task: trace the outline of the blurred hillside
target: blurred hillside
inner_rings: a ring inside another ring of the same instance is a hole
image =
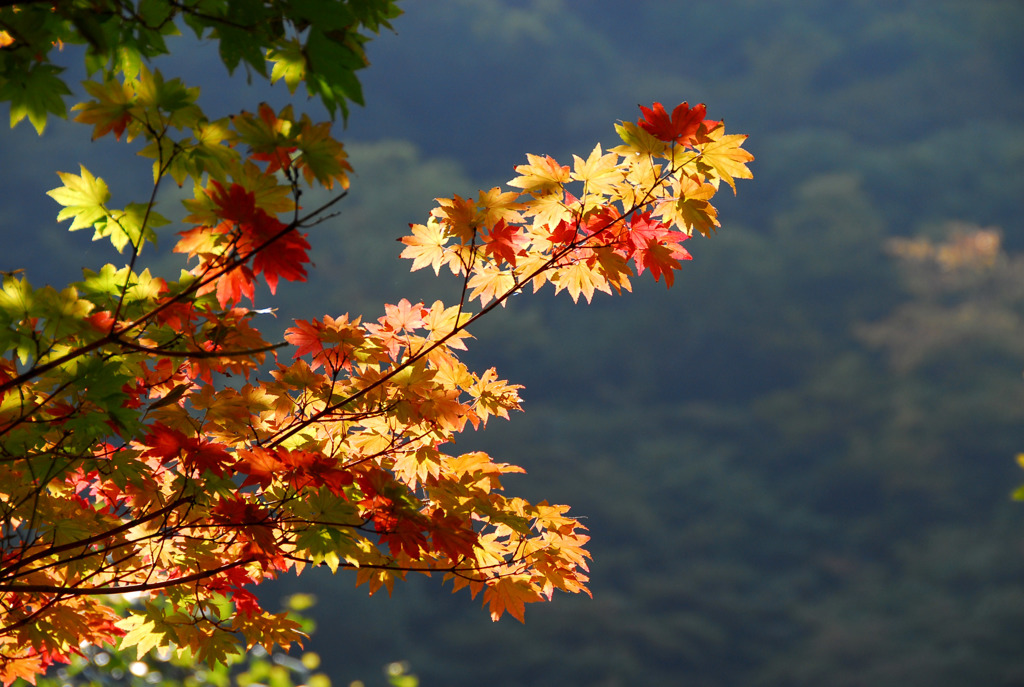
[[[686,244],[693,254],[672,291],[646,283],[631,298],[600,298],[587,308],[545,295],[517,297],[479,329],[469,358],[525,386],[526,412],[465,441],[528,468],[528,475],[506,482],[510,491],[572,505],[592,530],[594,600],[561,598],[528,612],[526,626],[490,620],[466,595],[450,596],[435,578],[402,585],[391,600],[351,589],[352,576],[285,578],[268,592],[313,591],[320,599],[315,647],[338,685],[372,674],[392,659],[408,659],[425,686],[461,685],[606,687],[638,684],[895,686],[1024,685],[1019,643],[1024,630],[1024,507],[1008,497],[1024,476],[1013,460],[1024,447],[1024,3],[1002,0],[630,2],[622,0],[437,0],[408,3],[396,31],[370,45],[373,65],[363,76],[368,106],[353,113],[347,138],[358,176],[339,216],[311,234],[317,267],[309,284],[281,288],[279,320],[346,311],[375,318],[386,300],[456,298],[459,284],[408,271],[394,239],[426,215],[435,196],[465,195],[507,180],[528,151],[566,158],[614,140],[613,121],[637,117],[636,103],[702,102],[735,133],[749,133],[755,178],[720,203],[719,235]],[[129,191],[149,169],[118,148],[80,145],[86,133],[57,125],[39,142],[27,127],[0,134],[6,164],[0,170],[0,270],[24,266],[37,282],[75,279],[77,267],[115,259],[80,236],[69,242],[51,220],[57,210],[42,194],[80,160]],[[209,109],[225,112],[282,97],[206,71],[198,51],[191,56]]]

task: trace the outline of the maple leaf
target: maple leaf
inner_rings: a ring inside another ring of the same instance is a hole
[[[657,282],[664,273],[667,287],[671,287],[674,280],[673,270],[680,269],[679,259],[688,260],[693,257],[678,244],[689,237],[685,234],[671,231],[667,225],[653,220],[650,212],[632,216],[630,223],[629,238],[631,254],[635,262],[639,276],[645,269],[649,269]]]
[[[440,475],[440,456],[436,448],[432,446],[422,446],[410,451],[403,451],[396,455],[392,468],[397,477],[411,485],[424,481],[429,477],[436,477]]]
[[[554,192],[570,181],[569,167],[559,165],[557,161],[550,156],[540,156],[527,154],[528,164],[515,166],[515,171],[520,175],[506,183],[512,186],[537,195],[543,195]]]
[[[658,156],[662,155],[666,149],[666,144],[633,122],[623,122],[615,125],[615,130],[619,135],[624,145],[609,150],[625,157],[629,155]]]
[[[619,294],[624,291],[632,291],[631,283],[629,278],[632,274],[628,266],[627,258],[612,246],[603,246],[592,249],[597,260],[597,268],[607,287],[614,287]],[[605,292],[610,293],[610,288],[603,288]]]
[[[481,375],[475,384],[466,391],[475,398],[475,410],[483,422],[491,415],[496,415],[509,420],[508,410],[521,410],[521,401],[518,392],[523,386],[511,384],[498,378],[496,369],[491,367]]]
[[[280,279],[288,281],[305,281],[308,273],[303,265],[310,262],[308,251],[311,247],[304,235],[298,234],[294,229],[285,234],[278,236],[272,245],[260,250],[253,259],[253,273],[262,275],[272,294],[276,293],[276,287]],[[256,226],[262,239],[278,235],[286,226],[263,212],[264,221]]]
[[[709,201],[717,191],[715,185],[701,182],[688,176],[682,176],[675,188],[676,199],[669,198],[658,202],[655,210],[652,214],[672,223],[675,227],[689,234],[695,229],[705,236],[709,236],[719,224],[717,217],[717,210]]]
[[[523,208],[524,204],[517,202],[520,196],[518,192],[501,192],[498,187],[493,187],[487,191],[481,190],[478,195],[478,199],[476,203],[477,211],[481,218],[484,226],[489,229],[493,228],[499,221],[503,220],[509,223],[518,223],[522,221],[522,216],[519,211]]]
[[[712,183],[717,183],[718,178],[725,180],[736,194],[735,178],[748,179],[754,177],[745,163],[754,160],[754,156],[740,147],[749,136],[740,134],[722,135],[725,127],[721,127],[714,132],[710,142],[696,146],[700,154],[700,162],[711,167],[718,176],[711,179]]]
[[[523,234],[521,229],[515,225],[507,224],[502,218],[490,230],[483,235],[483,250],[485,254],[490,255],[497,260],[503,260],[514,268],[516,264],[516,256],[520,253],[523,240]]]
[[[280,277],[290,281],[304,281],[307,275],[303,264],[310,262],[307,253],[310,247],[305,237],[292,230],[288,231],[285,225],[256,204],[256,195],[239,184],[233,183],[226,189],[218,181],[210,181],[212,189],[210,196],[218,210],[218,214],[221,219],[235,224],[239,233],[236,244],[237,251],[244,257],[254,254],[252,270],[253,275],[263,274],[265,280],[272,293],[276,293],[276,287]],[[233,287],[225,293],[235,294],[240,290]],[[252,300],[251,289],[241,289]],[[222,307],[230,300],[221,300]],[[235,274],[234,279],[239,280],[240,276]],[[273,247],[268,246],[273,240]],[[229,302],[237,302],[237,298]]]
[[[460,518],[450,515],[445,515],[440,511],[436,511],[431,519],[431,543],[453,561],[458,561],[473,556],[475,547],[479,539],[478,534],[471,525]]]
[[[61,221],[68,218],[74,218],[69,230],[71,231],[92,226],[98,221],[106,217],[108,213],[104,206],[110,199],[111,195],[107,184],[101,179],[92,175],[84,166],[80,165],[81,175],[57,172],[65,186],[47,192],[53,199],[65,207],[59,213],[57,219]]]
[[[455,480],[464,484],[475,484],[489,491],[502,488],[498,476],[508,473],[525,473],[524,469],[518,466],[504,463],[495,463],[487,453],[476,451],[453,457],[446,457],[443,464],[446,472],[451,475]]]
[[[307,72],[307,62],[300,42],[296,38],[280,43],[278,48],[268,51],[267,60],[273,63],[270,78],[272,84],[283,78],[289,91],[294,94],[299,83],[305,80]]]
[[[218,302],[222,308],[239,303],[243,297],[248,298],[249,302],[254,304],[255,290],[255,277],[251,269],[245,265],[240,265],[222,274],[214,283]],[[206,289],[199,292],[204,293]]]
[[[576,260],[565,267],[560,267],[555,274],[550,277],[551,281],[556,284],[556,293],[566,289],[576,304],[581,293],[589,304],[595,291],[603,286],[604,278],[583,260]]]
[[[483,599],[488,606],[492,620],[497,622],[506,611],[520,622],[524,622],[525,604],[543,600],[542,596],[531,583],[528,577],[521,575],[507,575],[499,578],[485,587]]]
[[[285,340],[298,348],[294,354],[296,358],[312,353],[316,356],[324,349],[323,341],[321,337],[324,329],[322,324],[315,319],[311,321],[295,320],[295,326],[285,330]],[[322,364],[314,359],[314,370]]]
[[[463,339],[473,338],[471,334],[464,329],[457,332],[455,330],[471,318],[472,314],[467,312],[458,305],[446,308],[441,300],[437,300],[432,305],[424,319],[424,327],[431,332],[430,338],[434,340],[447,336],[447,347],[466,351],[466,346]],[[438,354],[443,355],[449,361],[448,355],[441,349],[437,349]],[[439,364],[436,359],[432,358],[433,364]]]
[[[587,193],[607,194],[614,193],[624,178],[624,173],[619,166],[619,156],[615,153],[602,154],[601,145],[597,144],[586,161],[579,157],[574,155],[574,170],[570,178],[585,182],[585,188]]]
[[[670,142],[675,142],[681,145],[685,145],[691,142],[703,121],[706,113],[705,104],[699,104],[691,109],[686,101],[675,107],[670,117],[662,104],[655,102],[651,108],[639,106],[644,116],[637,121],[637,125],[661,141]]]
[[[402,298],[397,305],[385,304],[385,316],[379,320],[382,324],[395,331],[403,331],[410,332],[423,326],[425,317],[429,311],[420,303],[413,305],[406,299]]]
[[[307,183],[311,183],[315,179],[324,189],[333,189],[336,181],[344,190],[348,188],[350,184],[348,173],[352,172],[352,168],[348,161],[343,145],[331,136],[330,123],[326,122],[314,125],[305,114],[301,123],[302,127],[297,140],[302,172]]]
[[[514,274],[495,265],[488,263],[474,270],[473,275],[467,282],[467,286],[470,290],[469,300],[479,298],[482,305],[503,296],[516,286]]]
[[[150,428],[150,432],[143,442],[148,447],[146,454],[159,458],[163,463],[178,457],[189,444],[189,439],[184,433],[160,423],[156,423]]]
[[[375,517],[375,525],[379,528],[383,526],[380,536],[381,541],[387,545],[393,557],[403,552],[414,559],[419,557],[421,551],[428,549],[428,541],[420,525],[408,519],[396,519],[388,513],[382,518]]]
[[[278,447],[275,451],[287,469],[281,475],[283,480],[296,491],[307,487],[318,488],[326,485],[332,494],[343,495],[343,487],[353,484],[354,478],[350,472],[339,468],[337,460],[314,451],[294,450]]]
[[[153,649],[167,646],[171,640],[166,625],[157,622],[161,619],[158,609],[148,603],[144,612],[135,612],[116,623],[117,627],[125,632],[120,643],[120,648],[124,649],[135,646],[138,658],[141,658]]]
[[[243,543],[242,556],[262,558],[275,555],[278,550],[274,525],[275,521],[272,512],[267,508],[257,503],[253,503],[240,496],[221,499],[211,513],[217,523],[227,528],[238,532],[238,537]]]
[[[8,101],[10,109],[10,124],[12,128],[27,116],[39,135],[44,133],[48,112],[64,118],[66,114],[66,108],[62,97],[71,93],[64,82],[57,76],[64,69],[48,64],[34,64],[30,69],[13,73],[9,70],[5,76],[14,76],[14,78],[5,78],[0,84],[0,100]]]
[[[275,452],[259,447],[255,447],[250,450],[240,450],[237,454],[239,460],[237,468],[239,472],[247,475],[241,486],[258,485],[264,488],[268,487],[273,481],[276,474],[284,469],[285,465],[283,461],[279,459]]]
[[[457,273],[456,265],[445,259],[445,245],[448,241],[443,224],[436,221],[428,221],[426,225],[416,224],[409,224],[412,235],[403,237],[399,240],[407,246],[401,253],[400,257],[414,260],[410,271],[415,271],[427,266],[433,267],[435,274],[439,276],[441,266],[447,261],[452,270],[453,274]]]
[[[267,103],[261,103],[258,108],[257,117],[246,111],[232,118],[232,122],[241,140],[250,146],[252,159],[269,162],[265,173],[270,174],[282,169],[290,169],[292,165],[291,156],[297,147],[291,133],[294,125],[291,105],[284,107],[279,117]]]
[[[187,469],[201,474],[204,470],[208,470],[214,474],[220,476],[226,476],[235,462],[235,458],[222,445],[206,440],[192,440],[184,457],[184,464]]]
[[[4,651],[4,660],[0,661],[0,679],[5,687],[10,687],[19,678],[23,679],[35,686],[37,677],[45,672],[46,668],[43,662],[43,656],[38,654],[32,655],[11,655],[10,651],[7,646],[0,645],[0,649]]]
[[[554,227],[563,222],[570,222],[573,218],[566,198],[569,194],[550,193],[536,198],[528,205],[522,214],[533,218],[534,227],[548,225]]]
[[[432,215],[443,222],[449,236],[457,237],[463,244],[472,242],[476,234],[477,223],[475,203],[471,200],[462,198],[457,194],[450,198],[437,198],[438,207],[432,211]]]
[[[128,81],[122,84],[113,79],[102,84],[91,81],[83,82],[84,87],[96,100],[85,103],[80,103],[72,107],[72,111],[80,110],[74,121],[94,125],[93,141],[110,132],[114,132],[116,140],[119,140],[132,119],[131,111],[133,104],[134,90]],[[126,141],[131,142],[134,137],[130,131]]]

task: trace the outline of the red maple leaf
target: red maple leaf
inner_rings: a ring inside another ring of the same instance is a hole
[[[671,286],[674,280],[673,270],[681,268],[679,260],[689,260],[693,257],[679,244],[688,238],[685,234],[671,230],[668,225],[652,219],[649,212],[631,216],[628,238],[629,256],[633,258],[639,275],[646,269],[650,270],[657,282],[664,273],[667,286]]]
[[[256,205],[255,194],[235,182],[226,189],[218,182],[212,180],[210,197],[218,207],[218,216],[237,227],[236,250],[244,259],[253,256],[252,275],[258,275],[262,273],[272,293],[276,293],[276,287],[280,278],[290,281],[304,281],[307,273],[303,265],[309,261],[307,252],[311,247],[304,237]],[[252,299],[248,291],[236,288],[245,281],[240,277],[234,276],[235,285],[223,291],[226,297],[242,293]],[[218,299],[223,292],[218,287]],[[226,301],[220,300],[223,308]]]
[[[431,541],[434,547],[443,552],[453,561],[474,556],[474,548],[479,538],[478,533],[462,519],[451,515],[444,515],[442,511],[436,510],[431,517]]]
[[[164,465],[177,458],[186,470],[202,472],[208,470],[219,476],[224,476],[235,462],[235,458],[219,444],[206,440],[188,437],[182,432],[160,423],[154,423],[143,443],[149,447],[144,455],[158,457]]]
[[[213,518],[219,524],[227,528],[237,530],[239,539],[243,542],[243,556],[252,556],[256,558],[273,557],[278,553],[273,515],[270,510],[258,504],[248,502],[242,497],[222,499],[212,512]]]
[[[250,450],[242,450],[238,451],[239,462],[237,468],[239,472],[248,475],[240,486],[258,485],[263,488],[269,487],[273,480],[274,474],[284,468],[284,464],[277,456],[275,452],[260,447],[256,447]]]
[[[253,261],[253,269],[256,274],[263,274],[272,294],[276,292],[277,282],[282,278],[288,281],[305,281],[308,273],[302,264],[310,262],[307,252],[311,247],[303,235],[291,231],[277,238],[272,246],[257,253]],[[258,226],[257,232],[268,239],[285,229],[285,225],[261,210],[264,222]]]
[[[643,129],[660,140],[668,142],[674,141],[682,145],[689,143],[697,133],[706,113],[706,108],[704,104],[699,104],[690,109],[687,102],[683,102],[674,109],[670,117],[661,103],[654,103],[651,109],[641,105],[640,108],[644,116],[636,122]]]
[[[316,361],[316,357],[324,348],[322,339],[323,327],[319,321],[314,319],[311,321],[295,320],[295,326],[285,330],[284,337],[287,342],[297,347],[294,356],[298,358],[310,353],[314,353],[314,362],[312,369],[317,369],[321,363]]]
[[[428,550],[427,540],[421,528],[415,523],[408,519],[399,519],[392,516],[387,519],[387,529],[383,529],[384,519],[375,518],[375,525],[380,531],[380,538],[388,547],[393,556],[403,551],[413,558],[418,558],[421,550]]]
[[[219,209],[217,215],[224,220],[237,224],[251,223],[256,212],[255,195],[237,183],[233,183],[227,188],[215,180],[211,180],[210,184],[213,190],[208,195]]]
[[[317,488],[326,484],[335,495],[344,495],[343,487],[354,483],[354,477],[347,471],[339,468],[337,460],[316,452],[278,448],[274,450],[282,463],[288,469],[283,476],[296,490],[309,486]]]
[[[194,471],[200,474],[207,470],[218,476],[224,477],[236,462],[234,457],[220,444],[205,440],[190,439],[183,461],[185,468],[190,471]]]
[[[219,304],[223,309],[238,303],[245,297],[254,305],[255,286],[255,279],[252,271],[246,265],[241,264],[223,274],[216,280],[216,293]]]
[[[502,219],[497,222],[491,230],[483,235],[483,252],[499,260],[503,260],[514,268],[516,264],[516,256],[521,250],[519,245],[522,241],[522,234],[520,228],[514,225],[509,225]]]
[[[359,325],[359,318],[350,321],[347,314],[336,319],[325,315],[323,320],[295,320],[295,326],[285,330],[285,340],[298,347],[293,356],[297,359],[312,353],[311,371],[323,366],[332,374],[341,369],[352,369],[350,354],[364,341],[364,334]],[[422,321],[415,326],[421,326]],[[396,306],[385,306],[391,308]]]
[[[553,245],[561,247],[569,244],[575,241],[578,236],[578,231],[575,224],[571,224],[562,219],[555,228],[551,228],[550,240]]]
[[[196,313],[194,304],[185,302],[174,301],[168,305],[162,300],[160,303],[161,309],[156,312],[157,321],[161,324],[168,326],[178,331],[185,331],[186,326],[190,325],[192,320],[196,318]],[[169,296],[164,300],[170,300],[175,296]]]
[[[159,458],[164,463],[179,457],[183,449],[189,443],[189,438],[179,431],[160,423],[155,423],[150,429],[149,433],[144,440],[144,444],[149,447],[145,454]]]

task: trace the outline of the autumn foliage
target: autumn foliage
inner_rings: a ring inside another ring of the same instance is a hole
[[[722,122],[705,119],[704,105],[642,108],[642,118],[616,126],[622,144],[562,163],[530,154],[504,189],[440,199],[425,223],[411,225],[401,255],[417,268],[457,274],[461,290],[453,303],[389,303],[377,319],[344,314],[293,323],[282,342],[267,342],[258,328],[257,288],[305,280],[317,224],[348,189],[350,167],[328,124],[266,106],[228,118],[209,121],[197,104],[198,90],[143,67],[133,74],[86,83],[91,99],[74,108],[96,136],[144,142],[140,154],[152,159],[153,193],[143,202],[113,208],[107,184],[84,168],[59,174],[62,185],[49,192],[71,230],[90,229],[120,252],[124,265],[107,264],[65,288],[34,287],[24,275],[5,275],[0,293],[0,438],[0,679],[32,678],[78,651],[83,640],[148,650],[171,645],[205,662],[221,661],[239,645],[288,646],[304,637],[294,621],[262,609],[252,589],[264,580],[315,566],[349,570],[372,594],[413,572],[434,574],[482,599],[495,621],[506,612],[522,621],[525,604],[551,598],[554,591],[587,592],[587,535],[565,506],[528,502],[503,492],[504,475],[523,471],[480,452],[454,453],[455,435],[520,409],[519,386],[501,379],[494,368],[475,373],[459,360],[473,323],[517,292],[550,284],[575,300],[631,290],[631,280],[646,272],[669,285],[690,254],[683,245],[695,230],[708,236],[720,223],[710,201],[724,181],[750,177],[742,135],[726,134]],[[174,281],[143,269],[142,250],[169,222],[154,209],[158,190],[168,180],[195,185],[174,249],[188,265]],[[106,597],[127,593],[166,598],[170,605],[143,603],[121,617]],[[312,209],[297,202],[307,185],[337,190],[334,200]]]

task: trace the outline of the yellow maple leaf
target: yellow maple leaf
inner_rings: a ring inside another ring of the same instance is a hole
[[[134,614],[117,622],[117,627],[127,632],[121,639],[120,650],[135,646],[137,651],[137,656],[140,658],[155,648],[166,646],[169,642],[166,634],[158,631],[156,627],[156,621],[148,615],[140,614]]]
[[[532,217],[534,227],[543,226],[555,227],[562,221],[572,221],[572,212],[567,206],[563,199],[563,193],[551,193],[533,199],[526,207],[523,214]]]
[[[467,283],[467,287],[471,289],[469,300],[480,298],[481,305],[485,305],[491,301],[503,296],[515,287],[516,282],[512,273],[501,269],[491,264],[486,264],[477,268]]]
[[[407,246],[399,256],[413,260],[413,264],[409,271],[415,271],[430,265],[438,275],[442,265],[445,261],[445,245],[448,241],[444,228],[436,219],[431,218],[426,225],[416,224],[409,224],[412,234],[398,239]]]
[[[437,198],[438,207],[431,212],[432,216],[441,220],[447,229],[448,234],[457,238],[463,243],[470,243],[475,236],[477,220],[475,203],[471,200],[463,198],[456,194],[451,198]]]
[[[567,289],[575,304],[581,294],[585,297],[587,302],[591,302],[595,290],[609,291],[605,279],[591,267],[581,260],[558,270],[550,279],[556,286],[556,294]]]
[[[479,217],[487,229],[493,229],[498,222],[503,220],[508,224],[516,224],[522,222],[522,214],[518,211],[524,208],[523,204],[517,202],[520,195],[518,192],[501,192],[498,187],[493,187],[487,191],[480,190],[476,204]]]
[[[683,176],[673,187],[675,197],[670,197],[659,202],[653,214],[674,226],[688,235],[695,229],[705,236],[709,236],[719,225],[717,209],[709,202],[718,190],[713,183],[702,183],[688,176]]]
[[[518,258],[515,270],[517,277],[520,281],[524,282],[528,279],[532,281],[535,294],[544,285],[550,276],[550,266],[551,256],[548,252],[552,245],[549,243],[540,250],[527,252],[526,256]],[[550,231],[544,231],[545,236],[550,236]]]
[[[648,159],[652,156],[660,156],[664,154],[668,146],[666,142],[660,140],[633,122],[626,121],[614,126],[624,144],[609,150],[625,157],[643,157]]]
[[[709,181],[717,186],[718,178],[727,182],[736,194],[734,178],[754,178],[746,163],[754,159],[753,155],[740,147],[748,136],[740,134],[733,135],[720,135],[709,143],[695,146],[699,153],[698,161],[710,167],[716,174],[709,174]],[[723,126],[719,131],[725,131]]]
[[[421,446],[415,450],[396,452],[392,469],[397,477],[411,486],[424,481],[429,476],[438,477],[440,473],[440,456],[437,450],[430,446]]]
[[[108,213],[104,206],[111,198],[108,186],[101,178],[93,176],[84,166],[80,165],[81,176],[69,173],[57,172],[64,184],[62,187],[50,190],[46,194],[65,207],[58,214],[58,222],[70,217],[74,219],[69,229],[71,231],[91,226],[97,221],[106,217]]]
[[[569,166],[562,166],[551,156],[540,156],[527,154],[528,164],[515,166],[515,170],[520,176],[508,181],[508,185],[536,194],[541,195],[554,192],[570,181]]]
[[[517,392],[523,386],[511,384],[499,378],[496,371],[493,367],[483,373],[474,385],[465,390],[477,400],[474,407],[481,420],[485,422],[490,415],[496,415],[509,420],[508,409],[521,410],[521,400]]]
[[[619,164],[619,156],[615,153],[602,154],[601,145],[597,144],[586,161],[574,154],[574,170],[571,174],[571,178],[585,183],[586,193],[607,194],[616,193],[624,178],[624,173]]]

